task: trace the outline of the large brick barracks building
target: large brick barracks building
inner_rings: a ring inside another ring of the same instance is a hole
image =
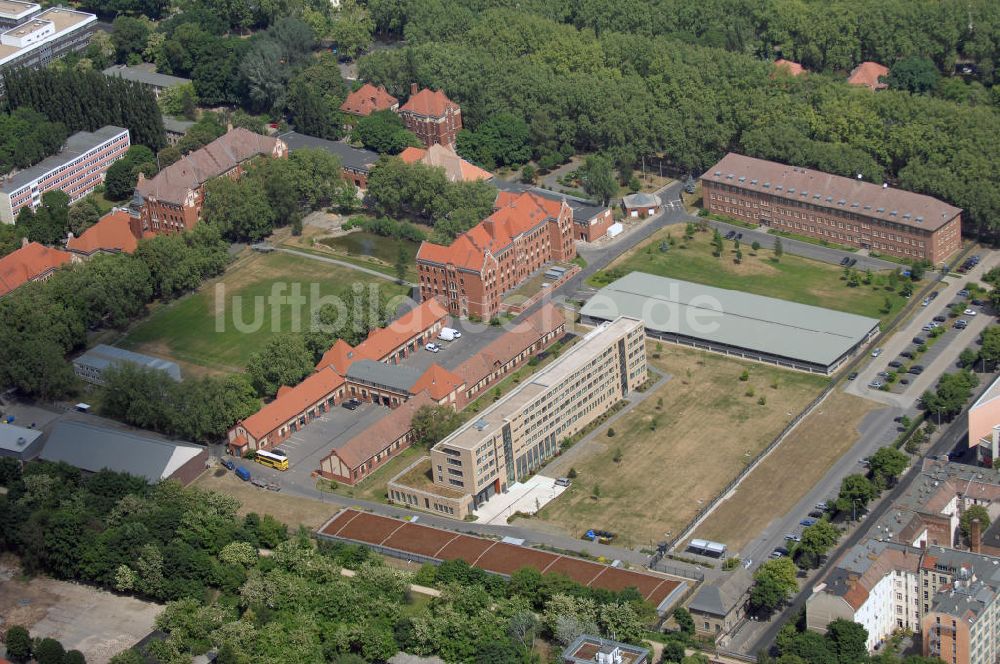
[[[784,231],[903,258],[940,263],[960,248],[962,210],[929,196],[800,167],[791,166],[730,153],[701,176],[704,204],[709,212]]]
[[[422,299],[440,298],[453,316],[474,316],[487,321],[498,314],[503,295],[516,287],[535,271],[550,261],[569,261],[576,255],[573,227],[573,211],[566,202],[547,199],[529,192],[519,194],[501,191],[498,196],[494,213],[446,246],[423,242],[416,256]]]
[[[407,102],[399,109],[399,114],[406,128],[413,132],[428,148],[435,144],[440,144],[455,150],[457,134],[462,128],[462,119],[460,106],[448,98],[441,90],[419,89],[415,82],[411,87],[411,95]]]

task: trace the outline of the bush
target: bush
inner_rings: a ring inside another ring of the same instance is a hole
[[[740,381],[744,382],[748,381],[749,377],[749,370],[745,368],[739,377]]]
[[[613,427],[609,427],[608,432],[607,430],[607,435],[609,438],[615,436],[615,431]]]
[[[576,471],[575,467],[571,467],[567,473],[567,477],[570,479],[574,479],[578,476],[578,472]]]
[[[766,405],[767,400],[765,396],[761,396],[758,400],[757,403],[762,406]]]
[[[745,396],[749,397],[753,397],[755,395],[755,391],[753,387],[749,387],[745,392]]]
[[[26,662],[31,656],[31,639],[27,629],[19,625],[13,625],[8,628],[5,639],[7,650],[7,656],[15,662]]]

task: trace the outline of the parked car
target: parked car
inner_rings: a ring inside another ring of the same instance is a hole
[[[841,266],[845,266],[849,263],[850,259],[851,258],[846,256],[841,260],[840,264]]]
[[[979,299],[974,299],[970,302],[975,306],[985,306],[987,302],[985,300]]]
[[[789,556],[789,550],[784,547],[776,547],[771,554],[771,558],[776,559]]]
[[[827,502],[823,501],[818,503],[815,506],[816,509],[825,511],[829,508]]]
[[[892,360],[894,361],[889,362],[888,367],[893,368],[898,368],[902,367],[903,363],[901,361],[897,360]]]
[[[434,343],[429,343],[425,345],[425,349],[433,353],[438,353],[441,349],[441,347]]]
[[[228,459],[224,459],[220,462],[222,466],[231,471],[235,469],[235,464],[232,460]]]
[[[928,306],[930,303],[930,298],[924,298],[921,303],[921,306],[924,307]]]
[[[907,378],[901,378],[900,380],[899,378],[899,383],[903,385],[909,385],[911,381]]]
[[[913,353],[909,351],[904,351],[900,353],[900,356],[909,359],[914,359],[914,353]]]
[[[931,300],[935,299],[939,295],[939,291],[932,291],[934,292],[930,293],[929,297]]]
[[[848,380],[852,381],[856,379],[858,375],[858,371],[852,371],[847,377]]]
[[[876,379],[869,383],[868,387],[872,389],[880,389],[883,385],[882,381]]]
[[[912,339],[912,341],[915,345],[920,346],[926,344],[926,339],[922,338],[924,337],[917,336]]]
[[[882,348],[878,347],[880,348],[875,348],[871,353],[871,357],[878,357],[882,352]]]
[[[977,313],[974,309],[968,308],[963,311],[964,315],[973,316],[975,316]]]
[[[851,258],[848,264],[848,267],[852,267],[857,263],[857,259],[855,258]]]
[[[960,319],[955,322],[954,328],[960,330],[966,329],[967,325],[968,325],[968,321],[964,319]]]
[[[244,481],[251,481],[251,474],[246,468],[242,466],[238,466],[235,470],[235,475]]]
[[[947,318],[945,315],[939,315],[934,317],[933,321],[941,323],[946,322]]]
[[[814,510],[809,513],[809,517],[819,519],[823,517],[824,513],[823,511],[819,510]]]
[[[352,398],[343,402],[342,405],[345,409],[352,410],[352,411],[356,409],[360,406],[362,402],[356,398]]]
[[[569,487],[572,483],[571,479],[564,477],[562,477],[555,480],[555,486],[565,487]]]
[[[785,541],[800,542],[802,538],[798,535],[793,533],[787,533],[784,537]]]
[[[970,291],[966,289],[961,289],[963,290],[958,291],[958,296],[961,297],[969,297],[970,293]]]
[[[735,231],[730,231],[723,237],[727,240],[733,239],[736,235]]]
[[[807,527],[809,527],[813,525],[817,522],[816,519],[812,518],[805,518],[800,521],[800,525]]]
[[[915,375],[921,375],[925,368],[921,365],[913,365],[908,369],[908,373]]]
[[[928,332],[932,331],[935,327],[934,323],[930,323],[924,326],[923,325],[922,330]]]

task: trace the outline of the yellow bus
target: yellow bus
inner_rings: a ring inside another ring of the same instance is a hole
[[[275,450],[276,451],[257,450],[255,454],[255,460],[260,464],[283,471],[288,469],[289,465],[287,457],[279,451]]]

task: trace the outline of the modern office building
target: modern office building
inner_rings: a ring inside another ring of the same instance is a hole
[[[409,468],[388,484],[390,501],[461,519],[495,495],[506,491],[511,484],[525,480],[556,454],[562,441],[572,436],[606,412],[647,379],[644,326],[641,320],[623,317],[594,329],[555,362],[544,368],[434,446],[430,452],[429,475],[420,468]]]
[[[499,314],[502,297],[547,263],[554,261],[570,261],[576,256],[572,208],[564,201],[553,201],[529,192],[506,196],[501,191],[495,212],[471,229],[460,235],[448,247],[425,241],[421,245],[416,257],[422,299],[440,298],[453,316],[473,316],[487,321]]]
[[[418,86],[414,82],[411,86],[411,95],[405,104],[399,108],[399,114],[406,128],[413,132],[428,148],[435,144],[444,145],[454,150],[456,146],[457,134],[462,128],[462,118],[460,106],[448,98],[443,91],[426,89],[418,90]]]
[[[0,34],[0,96],[4,94],[3,72],[19,68],[41,68],[71,52],[79,51],[86,47],[96,27],[97,17],[91,14],[61,7],[50,8],[38,14],[36,4],[3,0],[0,4],[0,26],[13,25]]]
[[[814,169],[802,168],[730,153],[701,176],[704,206],[709,212],[782,231],[903,258],[940,263],[960,248],[962,210],[932,197],[892,187],[829,174]]]
[[[61,151],[33,166],[0,179],[0,222],[13,223],[21,209],[27,207],[34,209],[40,205],[42,195],[51,190],[61,190],[69,196],[71,202],[77,201],[90,193],[103,182],[107,169],[123,156],[130,146],[130,137],[128,129],[108,125],[94,132],[78,132],[70,136]]]

